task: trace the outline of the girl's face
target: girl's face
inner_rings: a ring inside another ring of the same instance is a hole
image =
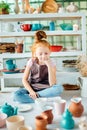
[[[44,61],[49,59],[50,55],[50,49],[49,48],[44,46],[39,46],[41,47],[37,47],[35,54],[35,57],[37,57],[40,63],[43,63]]]

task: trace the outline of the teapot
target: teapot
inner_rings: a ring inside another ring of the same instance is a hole
[[[15,108],[10,105],[6,103],[2,106],[1,105],[0,112],[7,114],[8,117],[15,115],[17,115],[18,109],[16,106]]]

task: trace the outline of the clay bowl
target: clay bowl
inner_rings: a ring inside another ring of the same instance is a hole
[[[7,114],[3,113],[0,113],[0,128],[5,126],[6,122]]]
[[[57,52],[62,50],[63,46],[59,45],[54,45],[50,46],[51,53],[52,52]]]

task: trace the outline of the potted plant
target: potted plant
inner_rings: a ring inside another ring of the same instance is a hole
[[[10,9],[10,5],[7,3],[3,1],[1,1],[0,4],[0,14],[9,14]]]

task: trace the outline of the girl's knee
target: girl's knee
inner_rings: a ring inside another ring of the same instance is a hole
[[[56,93],[60,93],[61,94],[62,93],[64,89],[63,90],[63,86],[58,84],[59,85],[54,85],[53,87],[56,92]]]

